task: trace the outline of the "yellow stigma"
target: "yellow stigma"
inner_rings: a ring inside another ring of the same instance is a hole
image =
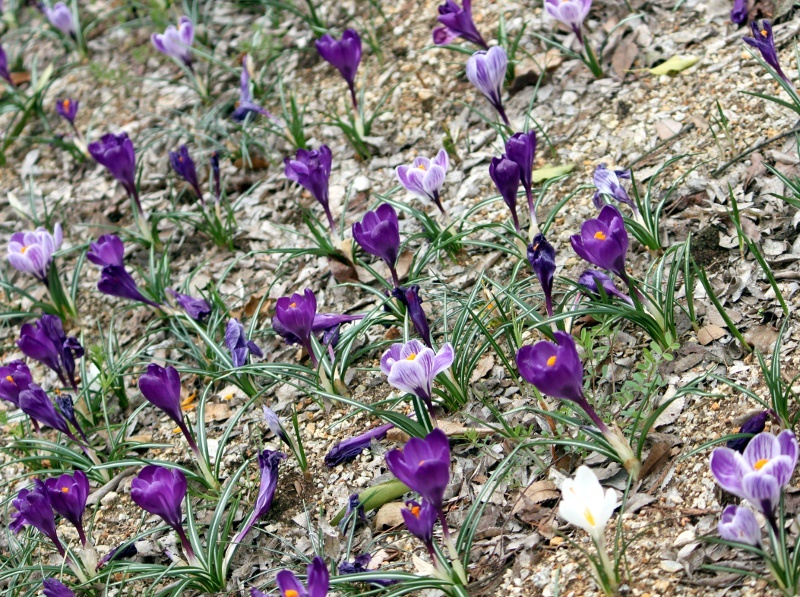
[[[296,308],[297,306],[296,302],[292,302],[289,306],[291,308]]]
[[[606,240],[607,237],[606,236],[602,231],[598,231],[594,234],[594,238],[600,240]]]
[[[422,164],[419,164],[418,168],[424,171],[426,170],[426,169],[425,165],[421,163]]]
[[[62,493],[69,493],[69,488],[67,487],[62,487],[61,490]]]
[[[284,596],[287,597],[299,597],[299,592],[293,589],[289,589],[285,591]]]
[[[411,513],[417,518],[419,518],[420,514],[420,506],[413,506],[410,510]]]
[[[767,33],[766,29],[762,29],[760,32],[763,37],[767,37],[768,35],[768,31]]]
[[[556,355],[552,355],[554,356],[549,357],[547,361],[547,365],[550,367],[554,366],[557,360],[557,356]]]
[[[24,254],[28,248],[27,246],[22,246],[20,250],[20,253]]]
[[[14,380],[12,376],[11,375],[7,375],[6,378],[6,380],[10,382],[15,384],[16,385]]]
[[[769,463],[769,459],[760,459],[760,460],[756,462],[754,466],[755,470],[759,470]]]
[[[63,106],[64,111],[68,111],[70,107],[71,104],[69,99],[65,99],[62,103],[62,108]]]
[[[586,520],[592,527],[596,526],[595,520],[589,508],[586,508],[584,512],[584,516]]]
[[[415,359],[417,355],[416,353],[411,353],[407,358],[406,356],[406,360],[411,361],[415,360]]]

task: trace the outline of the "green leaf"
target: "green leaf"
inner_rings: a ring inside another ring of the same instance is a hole
[[[375,509],[402,496],[411,490],[406,485],[397,479],[392,480],[367,489],[359,494],[359,499],[366,512]],[[335,526],[339,523],[346,513],[346,508],[342,508],[331,521],[331,525]]]
[[[547,166],[537,169],[532,172],[532,182],[537,183],[554,178],[570,173],[574,168],[574,164],[566,164],[568,165],[556,166]]]
[[[674,76],[682,71],[691,67],[699,61],[699,57],[688,55],[678,55],[670,58],[659,65],[647,70],[654,75],[665,75]]]

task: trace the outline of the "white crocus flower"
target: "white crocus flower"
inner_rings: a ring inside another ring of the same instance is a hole
[[[582,466],[577,469],[575,478],[565,480],[562,485],[562,499],[559,506],[559,516],[569,523],[586,531],[596,543],[602,543],[605,528],[617,505],[616,495],[613,489],[609,489],[604,494],[603,489],[594,473],[586,466]]]

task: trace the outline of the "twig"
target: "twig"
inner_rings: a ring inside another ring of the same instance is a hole
[[[120,483],[125,477],[133,475],[137,469],[136,467],[131,467],[126,469],[125,469],[119,473],[107,483],[88,496],[87,501],[87,505],[94,505],[100,501],[104,496],[111,492],[116,490]]]
[[[793,128],[778,135],[764,141],[746,150],[733,158],[712,173],[712,178],[717,178],[729,167],[743,158],[760,149],[774,142],[800,131],[800,120]]]
[[[680,136],[695,128],[694,123],[689,123],[681,128],[678,132],[666,139],[660,142],[649,151],[645,153],[629,164],[628,163],[628,168],[633,168],[638,163],[657,151],[662,147],[671,142]]]

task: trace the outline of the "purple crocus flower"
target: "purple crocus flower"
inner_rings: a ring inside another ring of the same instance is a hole
[[[110,234],[100,236],[96,241],[90,243],[90,247],[86,255],[87,259],[91,262],[102,267],[111,266],[123,266],[124,246],[122,242],[118,236]]]
[[[75,379],[75,360],[81,358],[84,354],[84,350],[77,339],[64,333],[61,319],[54,315],[43,315],[40,319],[32,323],[23,324],[20,331],[20,337],[16,342],[18,347],[25,355],[38,361],[55,371],[59,378],[65,385],[69,382],[73,389],[77,391],[77,385]]]
[[[354,223],[352,229],[353,238],[368,253],[383,260],[390,270],[395,287],[399,287],[399,280],[396,268],[396,262],[398,257],[400,245],[399,225],[397,213],[391,205],[383,203],[374,211],[367,211],[361,222]]]
[[[214,184],[213,189],[215,200],[218,204],[221,198],[221,188],[220,171],[219,154],[215,150],[211,155],[210,160],[210,164],[212,172],[212,176]]]
[[[75,597],[75,593],[66,586],[57,580],[52,578],[45,578],[43,581],[43,591],[44,597]]]
[[[87,148],[91,156],[100,164],[108,169],[116,180],[123,186],[130,198],[134,200],[139,215],[143,216],[143,210],[139,198],[135,180],[136,168],[134,147],[126,132],[118,135],[107,133],[98,141],[90,143]]]
[[[191,49],[194,39],[194,26],[190,18],[183,15],[179,20],[177,29],[174,25],[169,25],[163,34],[153,33],[151,39],[153,46],[160,52],[168,56],[181,61],[192,70]]]
[[[252,113],[267,116],[271,116],[269,112],[254,102],[250,88],[250,76],[251,62],[249,55],[245,55],[242,60],[242,71],[240,79],[240,97],[231,116],[233,120],[240,123],[245,121],[248,115]]]
[[[534,236],[532,244],[528,245],[527,252],[527,258],[539,281],[544,293],[546,309],[548,316],[553,317],[552,291],[554,274],[556,269],[555,258],[555,250],[552,245],[548,242],[543,234],[539,233]]]
[[[315,319],[317,304],[316,297],[311,289],[305,289],[302,295],[296,293],[288,297],[280,297],[276,304],[276,311],[273,325],[278,324],[278,329],[284,330],[299,342],[306,350],[315,366],[318,364],[311,342],[312,327]]]
[[[628,278],[625,268],[625,263],[628,246],[628,237],[622,216],[616,207],[607,205],[602,208],[597,219],[591,219],[584,222],[579,235],[573,235],[570,240],[573,248],[579,257],[596,266],[610,271],[618,276],[627,284]]]
[[[445,490],[449,482],[450,476],[450,452],[449,441],[444,432],[439,429],[435,429],[423,439],[414,437],[410,438],[403,448],[390,451],[386,456],[386,463],[392,474],[427,501],[439,514],[443,519],[442,504]]]
[[[44,7],[44,13],[51,25],[59,30],[65,35],[74,39],[76,36],[76,29],[72,13],[64,2],[58,2],[52,7]]]
[[[339,42],[328,34],[324,35],[315,42],[318,53],[325,60],[337,68],[346,82],[349,88],[353,105],[357,110],[357,102],[355,90],[355,80],[362,53],[362,43],[360,37],[354,29],[346,29]]]
[[[148,465],[141,470],[138,475],[131,483],[131,499],[142,509],[163,519],[178,535],[188,558],[193,561],[195,557],[190,543],[182,527],[182,515],[181,506],[187,490],[187,483],[184,473],[177,469],[171,469],[154,465]]]
[[[272,504],[277,484],[279,465],[281,461],[287,458],[286,454],[276,451],[266,449],[258,455],[258,459],[260,470],[260,485],[258,495],[255,506],[242,530],[233,538],[233,543],[240,543],[250,531],[254,524],[268,512]]]
[[[11,77],[10,72],[8,68],[8,63],[7,56],[4,49],[0,45],[0,78],[4,79],[7,83],[13,87],[15,86]]]
[[[79,101],[67,98],[68,99],[56,99],[56,111],[61,117],[65,119],[74,127],[74,122],[79,106]]]
[[[756,435],[764,431],[767,418],[771,415],[771,410],[765,410],[756,414],[745,421],[737,433],[740,434],[749,434]],[[726,445],[727,447],[736,451],[742,453],[752,438],[750,437],[745,437],[729,440]]]
[[[387,380],[393,387],[416,396],[424,401],[431,415],[435,419],[432,400],[432,382],[436,376],[446,370],[453,364],[454,354],[451,343],[446,343],[438,353],[427,347],[417,340],[413,340],[405,344],[394,344],[383,355],[381,359],[381,371],[387,376]]]
[[[244,366],[250,353],[258,357],[263,357],[263,353],[259,347],[252,341],[247,339],[244,327],[239,320],[235,318],[231,318],[227,325],[225,335],[225,342],[231,354],[233,367],[238,368]]]
[[[591,9],[592,0],[545,0],[545,9],[550,16],[561,23],[571,28],[582,45],[584,43],[581,29],[583,22]]]
[[[466,75],[469,80],[488,100],[499,114],[506,125],[511,126],[502,104],[502,87],[505,79],[508,60],[505,50],[500,46],[495,46],[486,51],[477,51],[468,59],[466,67]]]
[[[200,458],[197,445],[184,419],[181,404],[181,383],[179,374],[175,368],[171,366],[165,368],[155,363],[150,363],[146,372],[139,377],[138,386],[145,399],[168,415],[178,426],[189,444],[194,454]]]
[[[107,265],[101,271],[101,277],[97,285],[98,290],[104,294],[143,303],[158,308],[162,307],[159,304],[147,298],[142,294],[133,278],[123,265]]]
[[[747,22],[748,15],[747,0],[734,0],[734,4],[730,14],[731,21],[739,27]]]
[[[393,426],[392,424],[385,424],[357,436],[342,441],[336,444],[326,455],[324,459],[326,466],[333,467],[351,460],[357,457],[364,449],[369,447],[373,440],[378,441],[382,440]]]
[[[309,150],[301,149],[297,150],[295,159],[289,158],[284,158],[285,170],[285,176],[290,180],[299,184],[312,194],[315,199],[321,204],[326,214],[331,231],[334,232],[336,228],[335,223],[329,207],[329,182],[332,160],[332,155],[329,147],[322,144],[318,150]]]
[[[433,546],[433,528],[438,517],[437,509],[428,500],[422,499],[421,504],[413,500],[406,501],[406,508],[401,509],[401,513],[408,531],[423,543],[426,547],[432,559],[436,561],[435,552]],[[448,476],[449,474],[449,464],[448,466]]]
[[[520,182],[525,190],[532,222],[536,223],[536,217],[532,191],[532,175],[537,141],[535,131],[531,130],[526,133],[520,132],[514,134],[505,142],[505,155],[519,166]]]
[[[17,408],[19,405],[19,393],[23,390],[27,389],[32,382],[32,376],[28,367],[23,361],[15,360],[10,362],[7,366],[0,367],[0,399],[13,403]]]
[[[30,274],[49,287],[48,278],[49,270],[53,255],[60,248],[63,238],[61,225],[57,223],[52,234],[43,227],[39,227],[34,231],[17,232],[12,235],[8,245],[7,259],[12,266],[19,271]]]
[[[326,597],[329,589],[329,572],[323,559],[316,555],[307,569],[307,588],[303,586],[293,573],[287,570],[280,571],[276,576],[276,581],[282,597]]]
[[[500,158],[494,157],[491,161],[489,168],[489,174],[504,201],[511,211],[513,223],[517,232],[520,230],[516,207],[517,195],[520,183],[520,170],[518,165],[504,154]]]
[[[750,25],[753,33],[753,37],[744,37],[743,41],[749,45],[757,49],[761,54],[763,60],[785,81],[791,84],[790,80],[781,69],[774,40],[772,28],[770,22],[765,19],[760,24],[754,20]]]
[[[203,202],[203,194],[200,187],[196,170],[195,164],[188,152],[186,145],[180,145],[178,152],[169,152],[170,162],[174,171],[190,185],[198,198]]]
[[[197,321],[201,321],[207,317],[211,312],[211,307],[205,299],[193,297],[189,295],[179,293],[169,288],[167,290],[175,299],[178,304],[185,312],[189,317]]]
[[[139,553],[134,543],[130,543],[126,545],[123,541],[123,544],[114,548],[99,560],[97,567],[98,571],[110,562],[130,558],[135,556]]]
[[[66,420],[57,410],[47,395],[42,388],[35,384],[31,383],[27,389],[21,391],[19,395],[19,406],[22,411],[30,417],[43,425],[48,426],[64,434],[77,443],[80,443],[70,430]]]
[[[599,164],[596,168],[593,175],[593,183],[596,189],[593,199],[594,205],[600,210],[603,206],[602,195],[606,195],[611,197],[617,201],[629,205],[634,211],[638,211],[636,206],[620,183],[620,178],[629,179],[631,175],[630,170],[609,170],[605,164]]]
[[[471,5],[471,0],[463,0],[463,9],[453,0],[446,0],[438,9],[439,15],[437,19],[444,26],[433,29],[433,40],[436,45],[446,45],[460,37],[485,49],[489,48],[477,29],[472,16]]]
[[[8,527],[17,534],[26,526],[32,526],[50,539],[63,557],[67,554],[58,537],[56,530],[54,513],[44,483],[36,478],[33,488],[22,489],[11,503],[18,512],[12,513],[12,520]]]
[[[761,545],[761,530],[755,516],[751,510],[734,505],[729,505],[724,509],[718,525],[718,532],[722,539],[729,541],[740,543],[757,547]]]
[[[419,295],[420,286],[415,284],[407,287],[398,287],[392,290],[392,295],[402,303],[406,308],[409,316],[418,334],[422,337],[423,341],[428,348],[432,348],[429,325],[422,305],[422,301]]]
[[[324,332],[323,345],[328,343],[325,337],[333,332],[337,331],[339,326],[342,324],[363,319],[365,315],[345,315],[326,313],[316,313],[311,326],[311,332],[314,333]],[[283,323],[275,316],[272,323],[274,331],[283,338],[289,345],[301,343],[301,340],[282,324]],[[337,344],[334,341],[333,345]]]
[[[52,478],[44,481],[52,508],[67,520],[77,529],[82,546],[86,546],[86,537],[82,521],[90,488],[88,478],[82,470],[76,470],[73,475],[64,474],[57,478]]]
[[[340,575],[354,574],[371,572],[368,566],[372,558],[369,553],[364,553],[354,558],[352,562],[343,561],[338,567],[338,571]],[[369,582],[385,587],[402,582],[398,580],[392,580],[372,579]]]
[[[56,405],[58,410],[65,420],[69,422],[79,433],[87,445],[90,443],[78,421],[74,411],[74,404],[71,395],[56,390]]]
[[[433,202],[440,210],[442,214],[446,213],[440,199],[440,193],[443,186],[449,165],[449,157],[445,149],[440,149],[436,157],[432,159],[424,157],[417,157],[411,166],[402,165],[397,167],[396,172],[399,181],[406,190],[419,197]]]
[[[760,433],[751,440],[742,454],[727,447],[716,448],[712,453],[710,460],[711,471],[717,482],[724,490],[750,502],[766,516],[774,528],[775,522],[775,510],[780,497],[781,489],[789,483],[798,459],[798,443],[793,433],[789,430],[784,430],[777,437],[767,432]]]
[[[263,412],[265,421],[273,434],[290,447],[293,446],[292,442],[285,430],[277,414],[272,409],[265,405],[262,405]]]
[[[634,304],[630,297],[616,288],[612,279],[606,273],[596,270],[587,270],[578,278],[578,283],[585,291],[594,295],[600,295],[600,286],[606,296],[614,296],[626,302],[632,306]]]

